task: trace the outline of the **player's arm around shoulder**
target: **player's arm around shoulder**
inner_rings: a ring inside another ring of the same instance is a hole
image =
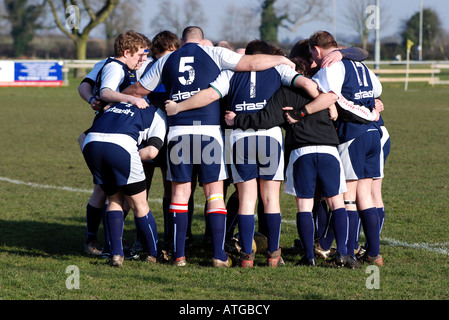
[[[134,105],[138,106],[137,107],[142,109],[148,107],[148,103],[145,99],[126,94],[115,91],[108,88],[105,88],[101,90],[100,95],[101,100],[102,100],[109,103],[116,103],[121,102],[128,103]]]

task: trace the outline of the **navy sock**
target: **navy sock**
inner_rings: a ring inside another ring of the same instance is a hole
[[[158,256],[157,246],[158,244],[158,236],[156,224],[155,220],[150,210],[146,216],[142,217],[135,217],[135,221],[138,228],[145,242],[148,252],[148,254],[154,257]]]
[[[192,237],[191,225],[194,211],[194,199],[192,195],[189,199],[188,206],[188,222],[187,227],[186,236],[191,237]]]
[[[358,232],[359,224],[359,215],[357,211],[352,211],[348,210],[347,212],[348,216],[348,234],[347,249],[347,253],[353,257],[355,256],[354,254],[354,250],[357,249],[356,244],[356,240]]]
[[[123,249],[122,240],[123,234],[124,220],[124,216],[123,211],[107,211],[106,214],[107,226],[109,233],[109,240],[110,246],[111,256],[116,255],[124,256]]]
[[[341,253],[344,257],[348,254],[347,250],[348,228],[348,216],[347,212],[345,208],[340,208],[333,211],[333,225],[336,243],[337,245],[337,251]]]
[[[246,254],[250,254],[252,251],[252,247],[254,235],[255,223],[255,216],[254,214],[252,215],[238,215],[239,240],[242,249]]]
[[[316,237],[320,238],[320,239],[324,237],[328,224],[328,212],[325,207],[325,204],[322,203],[322,201],[319,201],[314,207],[313,213],[314,211],[315,225],[316,230],[315,233]]]
[[[226,230],[226,209],[209,209],[206,214],[209,220],[212,239],[213,249],[213,254],[214,258],[223,261],[227,261],[227,256],[224,250],[224,246]]]
[[[87,238],[86,243],[94,241],[98,240],[97,239],[97,233],[102,219],[103,211],[103,207],[99,208],[94,207],[92,206],[88,203],[86,207],[86,214],[87,234]]]
[[[109,231],[108,229],[106,215],[107,211],[107,206],[105,205],[102,211],[102,216],[104,235],[104,240],[103,253],[110,253],[110,244]]]
[[[333,229],[331,225],[331,219],[332,213],[327,211],[327,205],[325,201],[320,201],[316,207],[315,218],[316,231],[316,235],[319,239],[320,246],[325,250],[329,250],[330,249],[335,237],[334,234]]]
[[[378,256],[380,250],[379,235],[379,219],[377,209],[374,207],[359,211],[359,213],[367,243],[368,247],[367,250],[367,254],[372,257]]]
[[[268,245],[268,251],[271,253],[278,250],[279,248],[279,241],[281,229],[281,213],[274,213],[276,214],[268,213],[270,214],[265,213],[266,225],[266,234]]]
[[[170,200],[169,198],[163,198],[163,205],[164,227],[164,244],[168,244],[172,242],[173,240],[173,215],[169,212]]]
[[[176,204],[170,203],[170,212],[173,216],[173,223],[174,227],[173,231],[174,237],[173,242],[174,240],[174,259],[179,259],[177,258],[185,257],[185,241],[188,224],[188,204]]]
[[[380,234],[384,223],[385,217],[385,208],[383,207],[379,207],[381,208],[377,208],[378,212],[379,220],[379,236]]]
[[[235,227],[237,223],[238,213],[239,201],[238,196],[233,194],[229,198],[226,206],[227,214],[226,238],[228,240],[232,238],[234,234]]]
[[[298,233],[305,252],[306,258],[310,259],[314,258],[314,223],[312,215],[312,212],[297,212],[296,220]]]

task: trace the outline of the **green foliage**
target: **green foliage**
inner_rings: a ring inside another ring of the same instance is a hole
[[[437,12],[431,9],[424,9],[423,12],[422,38],[423,44],[423,58],[425,58],[426,51],[433,49],[435,39],[442,33],[442,29],[440,20]],[[420,13],[416,12],[405,24],[404,30],[401,35],[403,40],[403,46],[406,47],[407,39],[413,41],[415,46],[419,46]],[[410,58],[416,58],[413,54]]]
[[[274,6],[276,0],[265,0],[262,6],[262,11],[260,31],[261,40],[268,42],[278,42],[278,29],[283,19],[278,18],[275,11]]]
[[[5,7],[8,14],[6,17],[11,24],[11,35],[13,39],[14,47],[14,56],[17,57],[21,56],[26,53],[37,29],[42,28],[38,21],[42,14],[45,3],[38,5],[30,4],[28,0],[5,0]]]

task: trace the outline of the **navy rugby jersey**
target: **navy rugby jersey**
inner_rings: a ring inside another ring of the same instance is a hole
[[[363,63],[357,62],[351,60],[343,59],[342,61],[344,65],[346,70],[344,82],[343,86],[341,90],[341,94],[347,99],[354,102],[359,105],[363,105],[372,110],[375,105],[373,86],[369,73],[368,69]]]
[[[99,72],[98,72],[93,90],[93,95],[100,95],[100,91],[102,87],[103,71],[106,66],[111,63],[117,63],[122,68],[123,72],[123,77],[118,87],[117,91],[121,92],[129,86],[136,82],[137,78],[136,71],[130,70],[125,64],[120,61],[110,57],[106,61]],[[109,88],[112,90],[116,90],[115,88]]]
[[[375,98],[379,96],[382,90],[381,84],[374,74],[362,63],[344,59],[342,61],[319,71],[312,79],[318,83],[321,92],[333,92],[340,97],[340,95],[357,105],[362,105],[371,110],[375,107]],[[337,131],[339,138],[341,144],[358,137],[370,129],[376,128],[380,129],[378,124],[374,122],[363,123],[351,120],[350,110],[344,110],[338,107],[339,116],[336,122]]]
[[[241,72],[223,71],[217,79],[210,85],[223,96],[227,95],[229,102],[229,109],[237,114],[246,113],[254,113],[264,108],[267,102],[276,91],[282,86],[292,86],[296,77],[300,75],[288,66],[281,65],[267,70],[255,72]]]
[[[121,134],[127,135],[135,139],[137,146],[151,138],[157,137],[161,139],[159,147],[161,146],[165,136],[166,131],[165,114],[159,109],[151,105],[144,109],[139,109],[137,106],[125,103],[118,103],[107,109],[93,124],[89,133]]]
[[[160,58],[155,64],[140,81],[141,85],[149,91],[153,91],[162,83],[164,84],[168,97],[175,102],[180,102],[189,98],[203,89],[207,89],[210,83],[217,78],[221,70],[226,69],[234,69],[243,56],[223,48],[202,46],[195,43],[186,43],[179,49]],[[202,108],[182,112],[176,115],[167,117],[168,125],[173,126],[183,125],[184,126],[192,126],[193,124],[210,125],[220,125],[220,102],[216,101]]]

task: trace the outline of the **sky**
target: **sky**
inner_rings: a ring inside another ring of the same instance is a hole
[[[323,0],[328,2],[326,13],[329,17],[333,17],[333,3],[336,2],[336,30],[334,30],[332,19],[328,21],[317,21],[303,25],[294,33],[282,31],[278,34],[281,39],[292,39],[296,40],[308,37],[316,31],[321,30],[326,30],[334,34],[338,38],[353,39],[358,36],[353,29],[349,27],[344,18],[345,14],[345,8],[354,0]],[[227,6],[233,4],[236,6],[259,6],[262,0],[199,0],[207,18],[207,25],[201,26],[205,33],[205,37],[213,41],[222,40],[219,33],[222,27],[223,22]],[[383,26],[381,23],[380,35],[382,38],[399,34],[404,22],[410,18],[413,14],[419,11],[420,4],[420,0],[380,0],[381,6],[385,6],[386,12],[389,16],[389,23]],[[449,32],[449,0],[423,0],[423,7],[432,9],[438,13],[443,29]],[[154,0],[145,1],[145,14],[151,19],[158,11],[150,8],[158,2]],[[183,4],[185,0],[172,0],[174,3]],[[300,1],[298,0],[278,0],[281,1]],[[374,5],[377,0],[370,0]]]

